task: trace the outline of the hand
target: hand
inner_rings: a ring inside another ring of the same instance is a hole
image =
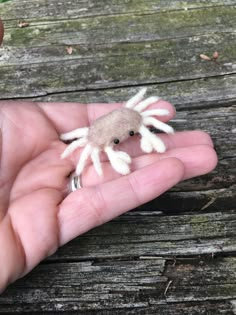
[[[42,260],[56,251],[58,247],[94,227],[107,221],[160,195],[182,180],[209,172],[215,167],[217,160],[210,137],[201,131],[181,132],[171,136],[163,135],[162,137],[168,149],[165,154],[143,154],[139,148],[139,141],[133,137],[120,146],[133,157],[132,174],[125,176],[121,176],[114,172],[107,160],[103,157],[104,178],[100,178],[95,172],[91,163],[82,175],[83,188],[72,193],[68,193],[68,175],[74,170],[79,154],[79,149],[68,159],[61,159],[60,155],[67,145],[59,140],[59,134],[63,133],[76,128],[86,126],[98,117],[120,106],[120,104],[94,104],[86,105],[70,103],[57,104],[43,103],[6,102],[2,101],[0,105],[0,246],[0,291],[3,291],[8,284],[25,275]],[[158,108],[167,108],[171,112],[168,118],[161,118],[166,121],[173,117],[176,112],[168,102],[158,101]]]

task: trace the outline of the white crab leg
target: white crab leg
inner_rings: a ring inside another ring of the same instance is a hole
[[[82,138],[77,140],[76,140],[72,142],[72,143],[67,146],[67,147],[61,155],[62,160],[63,159],[67,157],[74,151],[78,148],[84,146],[87,142],[87,138]]]
[[[114,154],[115,152],[116,157],[124,161],[128,164],[130,164],[132,160],[131,161],[131,157],[125,152],[121,151],[114,151],[113,149]]]
[[[94,148],[92,151],[91,156],[92,161],[95,169],[98,174],[98,175],[102,176],[103,174],[103,172],[99,156],[100,150],[98,148]]]
[[[83,127],[85,128],[79,128],[66,133],[60,135],[60,139],[64,141],[68,140],[72,140],[72,139],[84,137],[88,135],[88,132],[89,128],[87,127]]]
[[[162,153],[166,151],[166,148],[164,142],[157,136],[151,133],[146,127],[142,126],[141,126],[139,130],[139,132],[141,135],[145,140],[141,141],[141,147],[143,151],[149,153],[152,151],[150,147],[152,146],[153,149],[155,149],[155,151]]]
[[[80,157],[79,161],[76,168],[76,175],[80,175],[84,169],[85,167],[86,162],[92,151],[92,149],[91,145],[87,144],[83,150]]]
[[[141,113],[141,114],[143,117],[150,116],[148,117],[153,116],[165,116],[169,114],[169,111],[165,109],[152,109],[154,110],[149,110],[142,112]]]
[[[139,92],[127,101],[125,105],[126,108],[131,108],[138,104],[143,98],[147,90],[147,88],[142,88]]]
[[[151,125],[158,129],[167,133],[169,133],[173,134],[174,132],[173,128],[170,126],[152,117],[146,117],[143,119],[143,123],[146,125]]]
[[[153,146],[149,139],[150,138],[148,138],[144,136],[142,136],[141,141],[141,148],[144,152],[149,153],[151,153],[153,150]]]
[[[135,110],[139,112],[142,112],[144,109],[150,105],[155,103],[160,100],[160,98],[155,96],[152,96],[144,100],[134,107],[134,111]]]
[[[128,163],[132,162],[130,156],[126,153],[121,151],[117,151],[119,152],[113,150],[112,147],[107,146],[104,150],[105,151],[112,166],[117,172],[123,175],[126,175],[130,173],[130,169]]]

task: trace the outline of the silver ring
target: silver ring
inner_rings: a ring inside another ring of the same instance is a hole
[[[70,176],[70,191],[73,192],[77,190],[82,188],[80,177],[80,176],[74,174],[76,173],[72,173]]]

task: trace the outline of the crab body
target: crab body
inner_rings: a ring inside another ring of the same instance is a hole
[[[107,154],[109,160],[113,168],[120,174],[125,175],[130,172],[129,164],[131,163],[131,158],[126,152],[113,150],[115,145],[124,141],[129,137],[137,133],[141,134],[141,149],[145,152],[149,153],[154,150],[161,153],[165,152],[166,148],[163,142],[158,136],[151,133],[147,126],[152,126],[167,133],[173,133],[173,128],[151,116],[162,116],[170,114],[166,109],[156,109],[144,111],[145,108],[159,100],[157,97],[150,97],[142,101],[146,89],[143,89],[129,100],[125,104],[122,108],[113,111],[95,120],[90,127],[79,128],[61,135],[61,140],[70,140],[77,139],[70,143],[62,154],[62,159],[68,156],[79,147],[84,147],[76,168],[76,175],[80,175],[86,166],[86,162],[90,155],[95,168],[95,169],[99,175],[103,174],[102,168],[99,156],[100,152],[103,151]]]
[[[98,147],[102,150],[109,145],[114,145],[116,141],[123,142],[132,134],[138,133],[142,122],[142,117],[139,113],[134,110],[127,108],[122,108],[111,112],[101,117],[94,121],[94,123],[90,126],[88,134],[88,140],[94,147]]]

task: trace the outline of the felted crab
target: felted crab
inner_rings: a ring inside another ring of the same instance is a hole
[[[79,128],[63,134],[59,138],[64,141],[75,140],[70,143],[62,154],[60,158],[66,158],[79,147],[84,147],[79,159],[75,172],[77,176],[81,175],[86,165],[87,160],[90,156],[96,171],[100,176],[104,175],[99,155],[101,151],[105,152],[113,168],[120,174],[125,175],[130,172],[131,157],[126,152],[114,150],[114,146],[126,140],[128,137],[133,136],[138,132],[141,136],[141,150],[149,154],[154,150],[162,154],[166,149],[165,145],[161,139],[150,131],[148,126],[152,126],[167,133],[174,133],[173,128],[152,116],[164,116],[169,114],[169,111],[165,109],[154,109],[143,111],[149,106],[160,99],[157,97],[153,96],[143,100],[147,88],[143,88],[134,96],[126,102],[122,108],[113,111],[95,120],[90,127]]]

